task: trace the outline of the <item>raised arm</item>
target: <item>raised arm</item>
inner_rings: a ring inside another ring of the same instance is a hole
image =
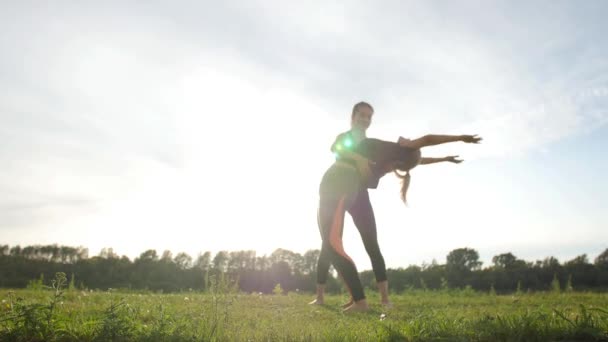
[[[401,137],[399,137],[398,143],[402,146],[418,149],[423,147],[436,145],[453,142],[461,141],[467,143],[478,143],[483,139],[475,135],[426,135],[417,139],[411,140]]]

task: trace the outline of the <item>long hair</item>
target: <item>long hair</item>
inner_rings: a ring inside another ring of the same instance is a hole
[[[393,171],[397,177],[401,179],[401,199],[407,206],[407,192],[411,181],[410,171],[417,166],[421,158],[421,154],[420,149],[414,149],[409,147],[401,146],[397,143],[371,138],[365,138],[357,147],[357,152],[363,156],[373,161],[382,168],[383,174],[388,172]],[[406,172],[402,174],[397,171]]]
[[[410,184],[411,176],[409,170],[406,170],[406,171],[405,175],[401,175],[398,171],[397,173],[398,168],[394,168],[393,171],[397,177],[401,179],[402,186],[401,187],[400,193],[402,201],[407,205],[407,192]]]
[[[401,198],[405,205],[407,205],[407,192],[410,184],[411,178],[410,171],[417,166],[420,161],[421,157],[420,149],[412,149],[407,147],[403,147],[399,146],[400,154],[399,162],[393,164],[393,171],[397,177],[401,179],[401,188],[400,192]],[[401,174],[397,171],[405,172],[405,174]]]

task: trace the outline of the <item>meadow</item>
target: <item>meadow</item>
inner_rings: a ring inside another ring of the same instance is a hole
[[[454,290],[450,289],[428,291],[411,289],[391,296],[394,306],[387,309],[380,306],[378,294],[371,290],[367,292],[372,309],[365,313],[341,313],[340,305],[348,300],[346,294],[327,296],[325,305],[308,305],[314,295],[295,291],[286,293],[277,285],[271,294],[243,293],[236,290],[236,285],[224,280],[211,279],[207,292],[189,291],[174,293],[162,293],[121,290],[98,291],[78,289],[69,284],[64,274],[58,274],[49,286],[34,282],[26,289],[0,289],[0,341],[608,341],[608,294],[572,291],[520,292],[504,295],[467,289]]]

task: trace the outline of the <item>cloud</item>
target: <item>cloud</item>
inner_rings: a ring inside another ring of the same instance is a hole
[[[368,2],[325,2],[293,3],[257,1],[213,3],[183,2],[177,5],[154,2],[135,4],[2,5],[0,39],[0,164],[4,165],[0,179],[0,190],[4,195],[3,217],[16,226],[37,225],[51,212],[84,217],[95,210],[107,216],[96,226],[126,224],[203,223],[197,203],[211,199],[218,208],[207,213],[209,222],[235,223],[247,216],[252,222],[278,226],[308,208],[312,213],[319,172],[332,157],[318,157],[329,150],[326,141],[347,127],[352,104],[363,99],[377,108],[370,135],[393,140],[399,135],[412,137],[429,133],[476,133],[485,137],[482,146],[458,146],[463,158],[507,158],[550,147],[555,142],[605,126],[608,90],[605,31],[601,2],[572,5],[552,2],[531,4],[517,8],[508,2],[477,3],[390,2],[379,5]],[[267,218],[259,202],[262,194],[280,205],[282,214]],[[233,214],[234,197],[243,198],[241,218]],[[190,204],[184,208],[178,199],[188,199]],[[300,224],[314,226],[314,213],[310,220]],[[69,226],[91,220],[80,218]],[[299,204],[290,206],[285,197]]]

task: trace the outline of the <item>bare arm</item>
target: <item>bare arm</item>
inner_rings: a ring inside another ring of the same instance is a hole
[[[358,163],[356,164],[362,163],[366,163],[370,162],[364,157],[356,153],[346,149],[342,149],[341,151],[335,151],[333,152],[338,154],[342,157],[346,159],[350,159],[354,160]]]
[[[443,162],[461,163],[464,160],[456,159],[459,156],[447,156],[440,158],[422,157],[420,161],[419,165],[425,165]]]
[[[483,139],[475,135],[426,135],[417,139],[411,140],[400,137],[398,142],[402,146],[418,149],[423,147],[436,145],[453,142],[461,141],[467,143],[478,143]]]

